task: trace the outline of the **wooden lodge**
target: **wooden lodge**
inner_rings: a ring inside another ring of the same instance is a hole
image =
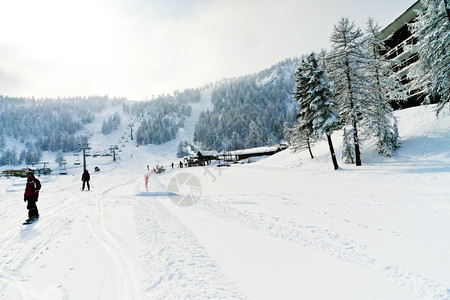
[[[199,150],[196,156],[188,157],[184,159],[185,163],[188,167],[195,166],[202,166],[209,165],[213,161],[217,161],[227,163],[235,163],[252,157],[269,156],[279,152],[289,147],[285,144],[281,144],[273,146],[268,146],[246,149],[230,151],[223,151],[219,153],[216,151],[211,151]]]
[[[253,148],[240,150],[230,151],[230,155],[234,157],[235,161],[239,161],[253,157],[268,156],[270,156],[279,152],[286,149],[288,146],[284,144],[280,144],[280,145],[273,146],[269,146]]]
[[[218,155],[218,151],[209,151],[199,150],[196,156],[191,157],[187,157],[184,159],[185,163],[188,167],[195,166],[204,166],[209,164],[212,160],[216,160]]]

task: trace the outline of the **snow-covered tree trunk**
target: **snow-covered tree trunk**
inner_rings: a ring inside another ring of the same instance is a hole
[[[329,147],[330,153],[332,160],[334,168],[334,170],[338,170],[339,167],[337,161],[333,145],[332,141],[331,136],[330,134],[326,134]]]
[[[307,149],[310,155],[311,159],[315,159],[311,148],[311,144],[315,142],[317,139],[317,137],[313,136],[311,132],[306,132],[301,130],[299,125],[295,125],[291,130],[291,136],[292,138],[291,143],[291,147],[289,147],[295,151],[293,152],[300,152],[306,149]]]

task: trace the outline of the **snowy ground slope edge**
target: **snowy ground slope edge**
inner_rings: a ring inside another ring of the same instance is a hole
[[[440,171],[446,172],[450,166],[450,113],[445,113],[436,119],[435,110],[435,105],[422,106],[394,112],[399,122],[399,130],[401,145],[393,157],[384,157],[375,153],[373,145],[368,142],[363,143],[362,154],[363,169],[375,169],[382,170],[386,168],[389,173],[404,172],[419,173],[423,167],[423,171],[430,170]],[[317,170],[319,169],[328,170],[332,170],[330,156],[327,143],[323,140],[312,147],[315,159],[311,160],[309,154],[305,151],[301,153],[294,153],[291,151],[284,151],[257,163],[263,166],[271,167],[296,168],[300,166],[305,169]],[[336,155],[340,163],[340,167],[344,169],[360,169],[352,165],[345,164],[340,161],[342,148],[342,132],[338,131],[333,134],[332,137],[336,150]]]

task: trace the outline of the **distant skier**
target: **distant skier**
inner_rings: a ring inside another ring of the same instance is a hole
[[[154,173],[153,169],[152,171],[145,174],[144,177],[146,191],[148,191],[148,185],[149,177]]]
[[[81,179],[83,181],[82,190],[83,192],[85,188],[85,185],[87,184],[88,191],[90,191],[90,185],[89,183],[90,179],[90,175],[88,171],[89,170],[84,170],[84,174],[83,172]]]
[[[25,189],[24,198],[24,202],[28,201],[27,205],[28,213],[28,220],[25,221],[28,222],[33,222],[39,218],[39,214],[38,209],[36,205],[36,203],[38,200],[39,192],[41,187],[41,183],[34,175],[31,171],[27,173],[27,181]]]

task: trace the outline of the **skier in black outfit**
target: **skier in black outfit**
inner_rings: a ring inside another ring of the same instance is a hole
[[[90,175],[88,171],[86,170],[85,169],[81,179],[83,181],[82,190],[83,192],[85,188],[85,184],[87,184],[88,191],[90,191],[90,185],[89,183],[90,179]]]
[[[37,208],[36,203],[38,200],[39,193],[41,186],[41,185],[40,181],[36,178],[34,176],[33,172],[28,172],[27,175],[27,181],[24,196],[24,201],[26,202],[28,201],[27,207],[28,211],[28,216],[29,216],[28,220],[25,221],[27,222],[31,222],[37,220],[39,217],[38,209]]]

